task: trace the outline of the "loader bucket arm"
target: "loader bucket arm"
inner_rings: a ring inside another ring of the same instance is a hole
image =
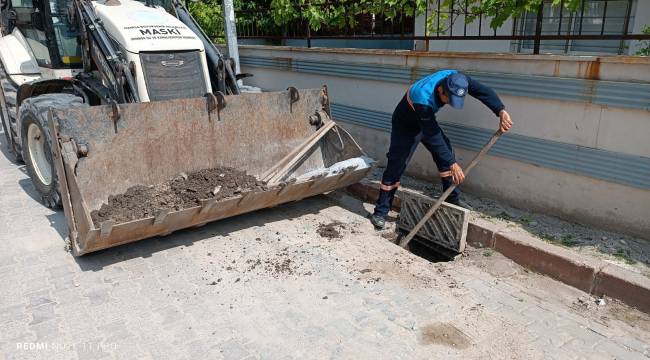
[[[204,46],[207,59],[210,67],[211,79],[213,89],[229,94],[241,94],[234,71],[236,67],[231,65],[230,61],[227,61],[208,36],[199,25],[182,2],[178,0],[172,2],[178,19],[191,29],[201,40]]]
[[[363,156],[363,152],[347,132],[332,123],[324,110],[329,108],[325,89],[300,90],[298,97],[293,91],[225,96],[221,99],[208,97],[122,105],[117,109],[110,106],[100,106],[50,111],[50,125],[54,141],[53,152],[73,252],[78,255],[154,236],[168,234],[177,230],[323,193],[358,182],[371,170],[371,165],[340,166]],[[108,221],[95,225],[91,219],[90,211],[97,210],[111,195],[120,194],[135,185],[153,186],[181,174],[220,166],[243,170],[259,179],[273,177],[276,185],[263,190],[249,191],[224,200],[205,199],[195,206],[174,211],[162,211],[156,216],[120,223]],[[314,141],[315,146],[305,152],[305,145]],[[302,157],[298,162],[291,157],[297,153]],[[313,141],[319,129],[323,136]]]

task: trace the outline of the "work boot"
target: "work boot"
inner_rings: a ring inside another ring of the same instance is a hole
[[[373,214],[371,215],[370,216],[370,220],[374,227],[378,230],[382,230],[385,226],[385,218],[382,216]]]
[[[455,199],[445,201],[447,202],[466,209],[469,210],[473,210],[472,206],[470,205],[459,197],[458,197]]]

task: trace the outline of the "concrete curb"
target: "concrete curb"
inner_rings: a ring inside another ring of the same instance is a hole
[[[546,243],[526,234],[510,233],[508,229],[481,219],[470,220],[467,236],[467,243],[476,247],[491,248],[523,266],[544,275],[549,276],[566,284],[597,296],[606,296],[620,300],[645,312],[650,313],[650,279],[644,276],[598,259],[592,259],[562,247]],[[346,188],[348,193],[366,202],[375,202],[379,193],[378,184],[365,180]],[[394,210],[399,210],[399,191],[393,205]]]

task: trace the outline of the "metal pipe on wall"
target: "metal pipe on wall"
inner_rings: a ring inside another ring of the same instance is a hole
[[[239,55],[237,41],[237,37],[236,24],[233,0],[223,0],[222,4],[224,16],[224,29],[228,52],[228,56],[235,61],[235,74],[240,74],[241,72],[239,60]],[[243,81],[237,80],[238,85],[241,86]]]

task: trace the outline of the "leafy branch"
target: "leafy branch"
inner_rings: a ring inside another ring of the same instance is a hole
[[[647,41],[641,41],[641,46],[642,46],[636,53],[636,55],[641,56],[650,56],[650,41],[646,40]],[[643,35],[644,34],[650,34],[650,26],[646,25],[645,25],[642,30]]]
[[[437,1],[423,0],[235,0],[238,26],[252,25],[262,33],[281,31],[291,24],[306,23],[312,31],[317,31],[325,27],[333,30],[354,29],[361,15],[380,15],[385,21],[392,21],[402,16],[415,17],[427,13],[427,33],[446,33],[458,19],[464,17],[465,23],[471,23],[477,20],[479,16],[490,19],[490,27],[496,29],[503,25],[507,19],[521,16],[527,12],[536,12],[545,0],[441,0],[439,5]],[[215,39],[223,39],[223,21],[221,15],[221,0],[200,0],[196,2],[190,2],[189,6],[192,13],[207,33]],[[563,6],[567,11],[578,11],[583,0],[552,0],[551,4],[555,7]]]

